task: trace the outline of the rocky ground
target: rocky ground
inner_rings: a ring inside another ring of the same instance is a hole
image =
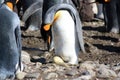
[[[79,64],[77,65],[70,65],[66,66],[62,65],[58,65],[53,62],[54,51],[50,52],[47,52],[46,49],[46,45],[44,42],[41,38],[40,31],[26,31],[22,30],[22,42],[23,48],[22,55],[22,59],[24,66],[24,73],[21,73],[21,76],[17,75],[19,79],[23,77],[25,78],[22,80],[120,80],[120,34],[117,34],[105,32],[104,22],[100,20],[100,21],[93,20],[95,21],[87,22],[83,22],[83,32],[84,36],[85,46],[87,53],[85,54],[81,53],[79,57]]]

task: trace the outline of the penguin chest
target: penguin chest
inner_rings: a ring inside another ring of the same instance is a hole
[[[77,48],[79,48],[78,44],[78,40],[76,35],[75,24],[73,19],[69,12],[64,10],[60,10],[59,12],[58,10],[59,15],[57,19],[54,21],[52,29],[53,31],[52,30],[53,34],[53,37],[55,49],[55,53],[62,56],[63,57],[72,57],[72,56],[77,54],[79,49]]]

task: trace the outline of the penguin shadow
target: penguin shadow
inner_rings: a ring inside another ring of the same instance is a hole
[[[116,47],[115,45],[109,45],[97,44],[93,44],[93,46],[97,47],[99,49],[105,50],[111,52],[113,52],[120,53],[120,47]],[[110,41],[115,43],[119,42],[119,39],[108,36],[92,36],[93,39],[99,39],[105,41]]]
[[[111,53],[114,52],[118,54],[120,53],[120,47],[113,46],[109,45],[95,44],[92,45],[96,47],[99,49],[105,50],[111,52]]]
[[[20,27],[22,31],[26,31],[27,29],[27,27],[23,26]]]
[[[119,42],[119,39],[110,37],[111,36],[91,36],[91,38],[96,39],[104,40],[106,41],[117,42],[115,43]]]
[[[35,38],[42,39],[41,35],[40,38],[38,35],[37,37],[33,35],[27,35],[27,36],[23,34],[21,34],[21,37],[24,38]]]
[[[23,45],[22,50],[31,51],[39,51],[39,53],[47,51],[47,49],[41,49],[37,48],[25,47],[27,46],[24,47]]]
[[[106,32],[105,26],[94,27],[88,26],[84,26],[81,28],[85,31],[95,31],[102,32]]]
[[[26,47],[22,47],[22,50],[26,51],[30,54],[31,58],[30,61],[34,63],[37,62],[39,62],[43,64],[46,64],[46,59],[44,57],[36,58],[36,59],[31,56],[39,56],[43,55],[45,51],[48,51],[46,50],[36,48]]]

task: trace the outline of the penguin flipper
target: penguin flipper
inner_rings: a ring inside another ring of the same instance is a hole
[[[38,1],[34,3],[24,12],[24,14],[22,18],[22,19],[25,23],[27,19],[33,14],[39,10],[41,11],[41,15],[42,13],[42,2],[40,1]]]

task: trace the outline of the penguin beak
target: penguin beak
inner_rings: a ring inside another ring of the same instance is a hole
[[[50,28],[51,24],[45,24],[47,25],[43,26],[43,29],[46,31],[50,30]]]
[[[55,15],[54,18],[53,22],[51,24],[47,24],[42,28],[46,31],[50,30],[51,25],[59,18],[60,14],[59,10]]]

